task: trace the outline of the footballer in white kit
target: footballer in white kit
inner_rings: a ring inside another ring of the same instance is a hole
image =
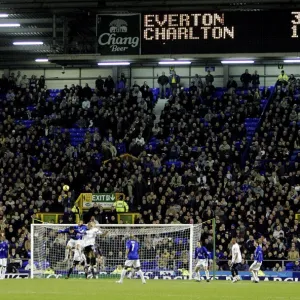
[[[231,271],[233,279],[233,283],[237,282],[239,279],[238,272],[238,268],[240,264],[242,261],[242,257],[240,249],[240,246],[237,244],[236,239],[237,238],[232,238],[232,254],[231,267]]]
[[[70,268],[66,277],[66,279],[70,279],[69,278],[71,274],[75,268],[76,266],[81,265],[84,267],[86,266],[86,258],[84,253],[82,252],[81,241],[78,241],[76,245],[75,246],[73,260],[73,264],[71,268]],[[87,277],[87,271],[86,273],[86,279]]]
[[[92,272],[93,278],[95,278],[96,268],[96,259],[95,250],[96,238],[99,234],[102,237],[107,236],[108,232],[103,233],[100,229],[96,228],[94,222],[89,222],[87,226],[88,230],[86,230],[83,237],[81,242],[81,246],[84,250],[85,255],[87,264],[86,265],[86,274],[90,271]]]

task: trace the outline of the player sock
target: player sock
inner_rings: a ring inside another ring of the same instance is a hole
[[[1,271],[2,275],[2,278],[5,278],[6,270],[6,266],[2,266],[2,273]]]
[[[125,276],[127,271],[125,270],[127,269],[123,269],[121,273],[120,283],[121,281],[122,283]]]
[[[65,260],[68,260],[69,256],[69,250],[70,249],[66,248],[65,253]]]
[[[207,281],[208,279],[209,281],[209,271],[207,271],[209,270],[205,271]]]
[[[136,273],[139,275],[140,275],[142,282],[145,282],[144,274],[143,274],[142,270],[140,270]]]
[[[67,278],[68,277],[70,277],[70,275],[73,271],[73,267],[71,267],[68,272]]]
[[[258,275],[258,271],[253,271],[254,275],[254,277],[255,281],[259,281]]]

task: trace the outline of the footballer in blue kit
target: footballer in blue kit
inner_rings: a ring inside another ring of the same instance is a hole
[[[6,270],[7,266],[7,261],[9,253],[9,246],[6,240],[4,235],[1,235],[0,238],[0,279],[4,279],[5,277]]]
[[[129,268],[134,268],[137,273],[141,278],[143,284],[147,283],[146,282],[142,271],[140,268],[139,252],[140,246],[139,242],[136,239],[133,235],[130,235],[130,239],[126,242],[126,255],[127,259],[125,263],[124,267],[121,273],[121,277],[119,281],[116,282],[119,283],[123,283],[123,280]]]
[[[254,244],[254,245],[256,248],[254,254],[254,261],[250,267],[249,270],[252,274],[253,278],[253,282],[257,283],[259,282],[258,273],[261,267],[263,260],[263,254],[262,245],[258,243],[260,242],[255,241]]]
[[[80,241],[82,238],[83,230],[81,233],[77,228],[73,227],[70,227],[64,230],[59,230],[58,233],[67,234],[69,239],[66,246],[65,259],[66,260],[68,260],[70,258],[71,250],[76,247],[76,245],[80,243]]]
[[[195,252],[194,259],[197,259],[197,263],[195,268],[196,278],[197,281],[201,281],[200,269],[202,268],[205,272],[206,277],[206,281],[208,282],[210,281],[208,268],[209,254],[208,249],[207,251],[206,247],[202,246],[201,241],[197,242],[197,247],[195,248]]]

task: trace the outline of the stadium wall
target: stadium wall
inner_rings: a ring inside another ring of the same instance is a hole
[[[62,67],[52,68],[32,68],[20,69],[5,69],[0,70],[1,74],[8,74],[12,72],[16,73],[20,70],[22,75],[26,75],[29,79],[33,74],[39,77],[44,74],[46,81],[48,89],[58,89],[63,88],[64,85],[79,84],[83,85],[87,83],[94,88],[95,80],[100,74],[103,78],[117,73],[111,68],[66,68],[63,73]],[[240,84],[240,75],[248,68],[250,73],[253,73],[256,69],[261,77],[261,85],[266,86],[273,85],[281,70],[275,65],[229,65],[228,67],[216,64],[215,69],[212,73],[215,78],[214,85],[217,87],[222,87],[227,80],[229,76],[233,76],[236,81]],[[163,71],[168,75],[169,73],[169,67],[141,67],[123,68],[118,71],[123,72],[131,79],[130,85],[136,80],[141,86],[145,80],[150,87],[158,87],[157,78]],[[199,74],[203,77],[206,75],[205,66],[198,65],[200,66],[180,66],[175,68],[177,74],[181,76],[181,83],[187,88],[195,74]],[[297,77],[299,70],[299,65],[294,65],[285,65],[283,68],[288,75],[293,73]]]

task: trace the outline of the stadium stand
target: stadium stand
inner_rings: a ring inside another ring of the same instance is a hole
[[[142,92],[135,88],[128,90],[118,84],[116,90],[108,84],[95,89],[73,85],[69,88],[47,90],[44,79],[32,78],[29,82],[25,77],[19,88],[3,77],[0,83],[0,141],[1,145],[0,172],[0,226],[11,244],[10,255],[17,260],[22,259],[23,268],[30,257],[29,226],[38,212],[63,212],[62,223],[74,223],[75,217],[71,209],[77,195],[81,192],[120,192],[126,195],[131,211],[137,211],[141,214],[135,223],[200,223],[215,217],[217,221],[217,246],[218,268],[227,271],[228,247],[230,236],[240,237],[244,261],[251,260],[254,248],[253,239],[262,236],[266,238],[263,249],[269,262],[264,263],[265,269],[276,269],[276,259],[287,259],[291,261],[284,266],[290,270],[296,265],[293,261],[299,259],[300,244],[299,239],[300,227],[295,215],[299,209],[300,173],[299,165],[300,161],[300,91],[296,81],[291,81],[285,86],[254,89],[214,88],[211,84],[203,89],[183,88],[175,95],[166,90],[169,98],[158,121],[152,111],[158,98],[159,90],[148,88]],[[88,221],[92,216],[100,223],[116,223],[116,211],[105,212],[98,208],[92,207],[85,217]],[[73,192],[70,203],[64,204],[57,201],[61,193],[63,184],[68,184]],[[203,237],[206,248],[212,251],[212,237],[208,227],[204,227]],[[129,153],[137,158],[123,161],[120,154]],[[248,269],[245,262],[242,267]]]

